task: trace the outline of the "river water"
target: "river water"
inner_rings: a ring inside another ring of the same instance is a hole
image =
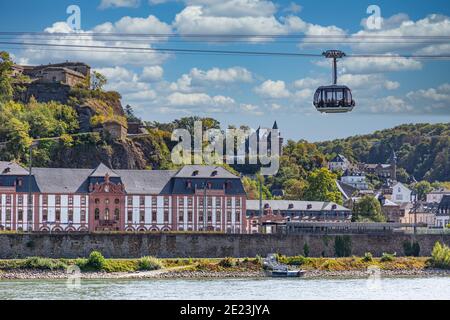
[[[0,281],[0,299],[144,299],[148,300],[157,299],[173,300],[204,299],[248,300],[259,299],[263,300],[318,299],[384,299],[388,300],[403,299],[450,299],[450,277],[429,277],[427,278],[401,278],[363,279],[235,279],[159,280],[83,280],[79,283],[62,280],[22,280]]]

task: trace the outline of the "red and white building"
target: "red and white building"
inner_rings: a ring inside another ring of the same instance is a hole
[[[0,230],[55,232],[131,231],[210,231],[230,233],[246,233],[246,195],[240,178],[221,167],[209,166],[186,166],[177,171],[167,170],[113,170],[102,164],[93,169],[32,168],[31,174],[25,169],[14,163],[0,162]]]

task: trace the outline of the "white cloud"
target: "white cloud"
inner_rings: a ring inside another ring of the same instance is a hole
[[[140,0],[101,0],[100,6],[99,7],[100,9],[104,9],[112,7],[120,8],[121,7],[138,7],[140,4]]]
[[[439,44],[429,44],[429,37],[438,36],[447,36],[450,32],[450,18],[444,15],[436,14],[431,14],[422,19],[415,21],[409,19],[404,15],[390,17],[387,21],[390,23],[383,25],[381,30],[374,31],[372,30],[362,30],[352,35],[359,37],[354,39],[357,43],[351,46],[357,50],[367,52],[392,52],[409,50],[414,52],[431,50],[435,54],[446,52],[440,50],[445,49],[445,45]],[[384,36],[384,38],[370,38],[370,36]],[[364,40],[370,39],[370,43],[364,42]],[[400,39],[394,37],[411,37]],[[386,38],[386,36],[395,38]],[[369,36],[366,38],[363,36]]]
[[[267,80],[264,82],[259,86],[255,88],[255,92],[260,95],[267,98],[279,99],[280,98],[286,98],[290,96],[290,94],[288,90],[284,81],[279,80],[277,81]]]
[[[124,16],[119,20],[114,23],[108,22],[102,24],[97,26],[93,30],[94,32],[105,33],[121,33],[144,34],[171,34],[172,30],[170,25],[166,23],[161,21],[156,17],[150,14],[147,18]]]
[[[357,101],[357,109],[359,112],[380,113],[385,113],[402,115],[406,113],[411,114],[427,114],[450,115],[450,84],[446,83],[435,88],[421,89],[409,92],[404,96],[390,96],[379,98],[372,98],[366,97]]]
[[[176,15],[173,25],[176,30],[181,34],[194,34],[198,33],[209,34],[254,34],[258,35],[277,34],[287,34],[286,26],[282,24],[273,16],[265,16],[267,15],[257,16],[253,15],[233,17],[225,16],[217,16],[207,15],[204,8],[201,6],[189,6]]]
[[[252,76],[251,72],[244,68],[240,67],[233,67],[227,69],[213,68],[209,70],[204,71],[197,68],[193,68],[190,72],[190,76],[193,80],[204,83],[213,82],[222,83],[245,82],[252,82]]]
[[[117,82],[124,81],[134,81],[138,78],[137,77],[134,73],[122,67],[121,67],[115,66],[117,67],[98,68],[94,69],[98,72],[99,72],[105,76],[108,80],[109,81]]]
[[[276,7],[273,2],[264,0],[193,0],[186,0],[188,6],[197,6],[202,8],[204,13],[206,16],[225,17],[232,17],[236,18],[243,17],[269,17],[276,13]]]
[[[397,82],[388,80],[383,75],[379,74],[345,74],[339,76],[338,81],[341,84],[347,85],[351,89],[363,89],[369,91],[377,90],[381,88],[392,90],[396,89],[401,85]]]
[[[359,58],[353,58],[340,60],[338,64],[340,68],[343,72],[354,73],[377,73],[390,72],[405,71],[418,70],[422,69],[422,62],[409,58],[402,57],[396,56],[391,57],[375,58],[376,57]]]
[[[142,72],[139,78],[143,81],[149,81],[154,82],[162,79],[163,77],[164,71],[162,67],[160,66],[148,66],[144,67]]]
[[[241,103],[240,108],[243,112],[255,115],[263,115],[264,113],[260,108],[259,106],[252,104],[242,104]]]
[[[295,14],[297,14],[301,12],[302,8],[302,6],[297,4],[298,3],[292,2],[282,11],[289,12]]]
[[[155,17],[151,16],[143,20],[126,17],[114,24],[110,23],[105,23],[88,31],[78,31],[78,36],[74,38],[72,29],[68,26],[66,22],[57,22],[43,31],[50,34],[54,33],[63,34],[55,38],[53,37],[39,41],[51,45],[63,46],[66,45],[73,46],[75,45],[80,47],[68,50],[63,50],[43,51],[36,48],[28,48],[23,50],[17,55],[19,60],[23,57],[27,57],[30,64],[43,64],[52,63],[69,60],[78,61],[82,61],[97,67],[112,66],[137,65],[141,66],[161,64],[170,55],[163,53],[152,52],[146,50],[152,48],[150,43],[143,43],[127,42],[126,38],[116,41],[105,41],[92,32],[131,32],[137,28],[143,22],[143,27],[147,27],[146,31],[160,32],[170,30],[170,26],[166,25],[161,22],[157,22]],[[121,47],[117,49],[89,49],[89,47]],[[124,49],[123,47],[131,47],[142,48],[142,51],[136,52],[132,50]],[[125,27],[124,21],[128,21],[129,25]],[[153,26],[149,26],[149,22],[155,22]]]
[[[307,78],[300,79],[295,81],[294,83],[294,87],[298,89],[310,88],[315,87],[322,85],[324,83],[322,79],[315,78],[311,78],[307,77]]]

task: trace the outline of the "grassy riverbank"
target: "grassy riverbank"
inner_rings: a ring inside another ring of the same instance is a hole
[[[196,278],[200,277],[223,278],[237,278],[262,277],[266,275],[260,258],[253,258],[237,259],[233,258],[217,259],[157,259],[153,258],[133,259],[105,259],[100,265],[94,266],[86,259],[65,259],[29,258],[28,259],[6,260],[0,260],[0,279],[18,279],[63,278],[67,277],[67,268],[75,265],[79,267],[83,278]],[[353,277],[360,277],[366,275],[368,268],[375,266],[385,275],[426,275],[431,274],[450,275],[450,271],[444,270],[440,271],[433,267],[429,257],[395,257],[388,261],[378,258],[374,258],[370,261],[363,257],[335,258],[280,257],[291,269],[301,269],[306,271],[306,275],[312,277],[340,276]]]
[[[99,252],[93,251],[88,258],[70,259],[55,259],[36,257],[32,257],[25,259],[0,260],[0,278],[25,278],[58,277],[67,276],[68,271],[77,272],[86,277],[139,277],[161,277],[165,278],[188,277],[257,277],[266,275],[262,257],[251,258],[195,259],[190,258],[170,259],[160,259],[153,257],[143,257],[139,259],[107,259]],[[437,242],[430,257],[397,257],[393,254],[386,253],[379,257],[374,257],[369,252],[363,257],[329,258],[313,258],[301,256],[288,257],[280,255],[275,256],[279,263],[287,265],[291,269],[301,269],[312,275],[341,274],[350,276],[364,274],[370,268],[375,268],[386,274],[402,274],[409,275],[441,272],[446,275],[450,275],[450,248]]]

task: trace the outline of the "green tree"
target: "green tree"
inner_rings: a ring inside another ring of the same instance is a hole
[[[135,115],[134,110],[131,105],[126,105],[125,109],[125,113],[127,120],[127,121],[132,122],[139,122],[142,120]]]
[[[413,186],[413,190],[417,193],[417,196],[418,200],[422,201],[426,200],[426,197],[427,193],[431,192],[433,188],[432,188],[431,184],[427,181],[421,181],[417,183],[416,182]]]
[[[13,98],[13,94],[12,77],[12,69],[13,63],[8,52],[2,51],[1,50],[0,55],[0,101],[7,101]]]
[[[290,179],[285,182],[283,186],[284,190],[285,193],[284,198],[288,200],[299,200],[303,198],[304,193],[306,186],[306,182],[303,180],[294,179]]]
[[[107,84],[107,79],[104,75],[99,72],[95,71],[92,72],[91,81],[91,86],[93,90],[98,91],[102,91],[104,86]]]
[[[259,179],[263,179],[262,177],[258,176],[258,180],[252,179],[246,176],[242,178],[243,185],[245,190],[247,194],[247,198],[251,200],[258,200],[260,196],[260,190]],[[272,196],[269,189],[264,185],[264,181],[263,180],[262,191],[262,198],[265,199],[272,199]]]
[[[321,168],[315,170],[310,173],[307,179],[307,186],[304,193],[304,199],[310,201],[330,201],[335,202],[339,204],[343,204],[342,196],[337,187],[336,182],[336,175],[330,171],[326,168]]]
[[[387,221],[382,213],[381,206],[380,202],[374,197],[369,195],[365,195],[353,205],[353,215],[352,217],[353,221],[365,221],[382,222]]]

